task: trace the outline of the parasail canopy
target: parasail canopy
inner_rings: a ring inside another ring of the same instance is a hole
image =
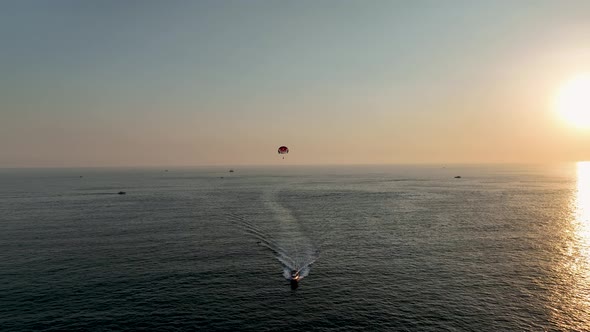
[[[278,154],[288,154],[289,152],[289,151],[288,147],[284,146],[280,146],[278,149]]]

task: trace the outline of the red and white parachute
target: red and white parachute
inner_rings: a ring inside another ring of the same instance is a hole
[[[288,147],[284,146],[280,146],[278,149],[278,153],[279,155],[283,155],[288,154],[289,152],[289,151]],[[283,157],[284,160],[284,155]]]

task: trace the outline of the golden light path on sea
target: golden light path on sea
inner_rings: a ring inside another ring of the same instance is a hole
[[[555,229],[561,239],[554,250],[561,253],[560,257],[552,268],[555,279],[551,280],[546,286],[550,288],[553,294],[549,307],[551,311],[552,321],[563,331],[581,331],[590,330],[590,162],[586,161],[576,162],[575,175],[575,185],[571,187],[571,198],[569,207],[570,215],[567,222],[561,225],[562,229]]]
[[[570,275],[573,279],[571,285],[568,296],[572,310],[567,310],[563,313],[570,314],[576,324],[562,327],[586,330],[590,328],[588,324],[590,320],[590,162],[586,161],[576,163],[576,186],[572,209],[575,234],[574,241],[575,254],[571,255]]]
[[[574,205],[575,221],[579,225],[578,232],[581,241],[582,251],[587,263],[590,263],[590,161],[577,162],[577,180],[575,201]]]

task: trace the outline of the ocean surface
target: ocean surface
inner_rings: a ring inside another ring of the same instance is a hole
[[[590,331],[590,162],[541,166],[479,165],[296,167],[239,167],[231,174],[226,167],[150,169],[0,169],[0,331],[108,331],[112,330],[197,331]],[[286,276],[295,268],[304,276],[297,290],[291,290]]]

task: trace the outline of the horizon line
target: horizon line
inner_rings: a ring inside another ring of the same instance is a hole
[[[284,165],[274,163],[270,164],[204,164],[182,165],[103,165],[99,166],[77,165],[45,166],[0,166],[0,169],[84,169],[82,168],[90,169],[123,168],[135,169],[139,168],[150,169],[167,169],[221,167],[229,168],[246,167],[283,167],[287,166],[292,167],[314,167],[355,166],[433,166],[437,165],[442,166],[452,165],[457,166],[480,165],[531,165],[568,164],[582,162],[587,162],[590,160],[575,160],[565,161],[540,162],[520,162],[516,161],[488,162],[411,162],[385,163],[323,163],[309,164],[305,163],[289,164],[285,163]]]

